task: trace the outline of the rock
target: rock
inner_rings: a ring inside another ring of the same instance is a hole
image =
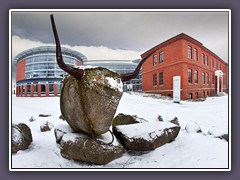
[[[159,120],[157,121],[161,121],[162,123],[163,119],[161,115],[158,115],[157,119]]]
[[[133,115],[129,115],[121,113],[120,113],[113,119],[112,126],[121,125],[130,124],[139,123],[146,122],[148,121],[142,118],[137,117],[139,116]]]
[[[65,119],[71,127],[75,132],[84,132],[88,134],[93,134],[97,136],[106,133],[109,129],[112,124],[113,118],[116,112],[118,105],[123,93],[121,80],[119,74],[116,73],[105,68],[98,67],[96,68],[86,68],[85,73],[82,79],[78,80],[69,75],[65,78],[63,82],[63,86],[60,98],[60,104],[61,112]]]
[[[29,119],[30,123],[31,122],[37,121],[36,120],[32,115]]]
[[[42,124],[40,127],[41,132],[51,131],[51,129],[55,126],[53,124],[47,121],[43,123]]]
[[[59,119],[63,120],[64,122],[65,120],[62,114],[59,116]]]
[[[113,128],[113,132],[116,137],[121,141],[123,145],[127,150],[140,151],[146,151],[153,150],[161,146],[174,140],[177,136],[180,130],[180,127],[172,123],[166,122],[149,122],[147,123],[139,123],[135,124],[125,125],[114,126]]]
[[[106,134],[99,136],[103,138],[99,139],[94,139],[89,135],[82,133],[66,133],[62,138],[61,142],[60,143],[61,149],[60,151],[62,156],[67,159],[70,159],[83,162],[92,163],[102,165],[104,165],[108,163],[117,158],[121,157],[125,150],[124,149],[122,145],[121,145],[115,140],[113,144],[110,145],[106,144],[112,140],[109,140],[106,142],[101,141],[107,137],[102,137],[109,133],[104,133]]]
[[[52,115],[50,114],[39,114],[39,117],[50,117]]]
[[[60,142],[64,134],[69,133],[73,133],[73,131],[69,125],[67,124],[60,124],[56,126],[54,130],[54,134],[56,139],[56,143],[60,144]]]
[[[187,133],[202,133],[202,131],[200,127],[197,123],[198,122],[192,121],[191,121],[186,125],[185,129]]]
[[[12,153],[16,153],[20,150],[24,150],[28,149],[28,148],[32,141],[32,137],[31,130],[27,125],[23,123],[18,123],[20,124],[12,124],[12,129],[11,127],[12,132],[11,145],[11,151]]]
[[[225,131],[213,130],[209,130],[207,134],[208,135],[212,135],[213,137],[226,140],[228,142],[229,141],[229,137],[228,133],[224,132]]]
[[[170,122],[177,125],[178,126],[180,126],[179,122],[177,117],[173,117],[175,118],[169,121]]]

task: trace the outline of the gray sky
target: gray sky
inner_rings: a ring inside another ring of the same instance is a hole
[[[194,11],[190,12],[120,12],[112,11],[114,12],[12,12],[12,17],[11,21],[12,29],[12,35],[13,57],[22,50],[39,45],[53,44],[54,40],[49,15],[53,13],[59,36],[61,43],[79,50],[86,55],[88,59],[105,59],[104,56],[112,58],[123,59],[140,58],[141,53],[172,37],[181,33],[185,33],[199,41],[206,47],[212,51],[225,61],[228,62],[228,12],[198,12]],[[81,46],[81,49],[76,48]]]

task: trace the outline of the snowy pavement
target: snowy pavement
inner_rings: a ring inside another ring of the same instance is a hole
[[[138,93],[134,94],[124,93],[117,110],[116,114],[121,113],[136,115],[149,121],[157,121],[158,115],[161,115],[164,121],[168,121],[172,119],[176,116],[178,118],[181,128],[179,135],[173,142],[166,144],[152,151],[148,152],[132,154],[126,153],[121,157],[111,162],[104,166],[88,164],[65,159],[61,156],[59,146],[55,141],[54,130],[47,132],[40,132],[40,126],[45,121],[49,121],[55,126],[66,123],[59,118],[60,114],[60,108],[59,97],[36,98],[12,97],[12,122],[24,122],[32,129],[33,141],[28,150],[18,152],[10,157],[10,162],[13,169],[18,168],[51,168],[55,169],[62,168],[68,168],[72,169],[77,168],[128,168],[155,168],[161,170],[179,168],[185,168],[189,169],[194,168],[201,169],[199,168],[229,169],[229,143],[223,139],[216,138],[208,134],[209,130],[212,134],[227,134],[229,122],[228,111],[228,96],[216,97],[210,97],[202,102],[193,102],[183,101],[179,104],[173,103],[172,100],[165,100],[148,97],[144,97]],[[203,133],[187,133],[185,129],[186,124],[191,121],[197,122]],[[38,114],[51,114],[51,117],[38,117]],[[28,120],[32,117],[36,120],[32,122]]]

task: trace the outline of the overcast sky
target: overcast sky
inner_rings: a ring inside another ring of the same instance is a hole
[[[118,12],[114,11],[110,12],[36,12],[19,12],[13,11],[11,20],[12,46],[12,58],[23,50],[41,45],[54,45],[54,39],[51,27],[50,14],[54,14],[55,21],[61,43],[68,47],[78,50],[82,53],[89,59],[138,59],[142,53],[162,42],[180,33],[184,33],[194,38],[202,43],[206,47],[216,54],[225,61],[228,62],[228,12],[199,12],[195,11],[189,12],[165,12],[161,11],[155,12]]]

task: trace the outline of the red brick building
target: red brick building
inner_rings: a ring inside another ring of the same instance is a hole
[[[211,51],[205,47],[204,47],[202,43],[185,34],[182,33],[154,47],[141,55],[142,59],[147,56],[152,53],[153,53],[145,62],[142,67],[142,91],[149,93],[156,93],[173,97],[173,76],[181,76],[181,100],[194,99],[200,98],[208,96],[213,96],[220,92],[224,92],[228,93],[228,64]],[[216,75],[218,71],[221,74],[218,78]]]

